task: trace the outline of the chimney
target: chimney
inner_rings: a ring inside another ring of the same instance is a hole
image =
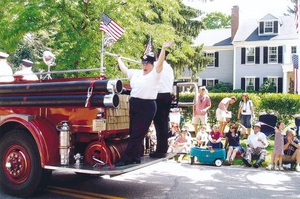
[[[233,6],[232,11],[231,29],[231,40],[232,42],[234,38],[238,29],[239,25],[239,6]]]

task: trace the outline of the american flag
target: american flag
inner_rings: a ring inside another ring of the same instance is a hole
[[[299,59],[298,55],[294,54],[293,57],[293,66],[294,82],[294,93],[297,94],[298,92],[298,75],[299,63]]]
[[[272,128],[274,128],[274,127],[266,123],[262,122],[261,121],[252,119],[252,121],[256,123],[256,124],[260,124],[262,126],[268,126]]]
[[[116,42],[122,35],[124,32],[125,31],[123,27],[122,27],[112,19],[106,14],[103,12],[101,20],[100,29],[100,31],[103,31],[109,36]]]
[[[153,49],[151,41],[151,35],[148,43],[144,52],[144,55],[147,55],[154,56]]]
[[[299,0],[297,0],[296,5],[295,19],[295,23],[297,34],[299,30]]]

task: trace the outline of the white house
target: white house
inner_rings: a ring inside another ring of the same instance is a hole
[[[262,19],[248,19],[240,24],[239,19],[239,7],[235,5],[232,9],[232,24],[231,28],[227,29],[203,30],[194,41],[194,45],[197,46],[204,44],[204,50],[207,56],[215,57],[214,61],[208,64],[204,70],[197,74],[199,85],[205,85],[208,87],[212,86],[219,82],[229,82],[233,84],[233,89],[241,89],[248,91],[251,89],[258,90],[265,80],[268,79],[275,85],[278,93],[288,93],[290,84],[293,79],[293,75],[292,54],[297,53],[297,47],[298,37],[294,23],[294,16],[284,16],[278,17],[271,14],[266,14]],[[181,79],[185,79],[190,76],[189,71],[184,72]]]

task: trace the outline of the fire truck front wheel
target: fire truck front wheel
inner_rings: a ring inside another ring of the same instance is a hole
[[[36,144],[34,140],[30,135],[23,131],[19,130],[14,130],[7,133],[0,141],[0,179],[1,189],[8,194],[19,197],[26,197],[30,195],[41,188],[41,186],[45,184],[43,181],[45,176],[49,176],[47,171],[43,170],[41,166],[41,162],[39,152]]]

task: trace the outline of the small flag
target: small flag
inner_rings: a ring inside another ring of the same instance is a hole
[[[125,31],[123,27],[122,27],[112,19],[106,14],[103,12],[101,20],[100,29],[100,31],[103,31],[116,42],[122,35],[124,32]]]
[[[295,19],[295,23],[297,34],[299,31],[299,0],[297,0],[296,5]]]
[[[252,119],[252,121],[256,123],[256,124],[260,124],[262,126],[268,126],[272,128],[274,128],[274,127],[270,125],[260,121]]]
[[[154,57],[154,54],[152,45],[151,40],[151,35],[150,38],[146,47],[145,52],[144,50],[144,55],[146,55]]]
[[[299,63],[299,59],[298,55],[294,54],[293,57],[293,66],[294,82],[294,93],[297,94],[298,92],[298,75]]]

